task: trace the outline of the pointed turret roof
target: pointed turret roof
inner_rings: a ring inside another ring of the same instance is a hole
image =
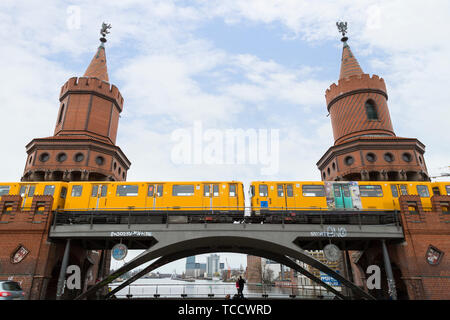
[[[106,55],[105,51],[104,42],[102,42],[98,48],[98,49],[91,62],[86,70],[84,74],[84,77],[94,77],[104,81],[109,82],[109,79],[107,70]]]
[[[348,44],[347,43],[348,38],[344,36],[341,40],[343,43],[343,47],[341,63],[340,75],[339,79],[342,79],[351,76],[356,75],[360,75],[364,74],[364,73],[358,62],[356,58],[353,54]]]

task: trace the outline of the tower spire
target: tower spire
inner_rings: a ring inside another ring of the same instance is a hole
[[[353,54],[347,42],[348,38],[344,35],[347,33],[347,22],[337,22],[336,24],[340,33],[344,36],[341,39],[343,43],[343,49],[341,61],[340,77],[338,78],[341,79],[355,75],[360,75],[364,74],[364,73],[358,62],[356,58]]]
[[[105,37],[109,33],[108,29],[112,28],[110,24],[103,23],[100,32],[102,36],[100,39],[101,43],[97,50],[97,51],[90,63],[84,74],[84,77],[90,77],[97,78],[104,81],[109,82],[109,79],[107,69],[106,56],[104,43],[107,41]]]

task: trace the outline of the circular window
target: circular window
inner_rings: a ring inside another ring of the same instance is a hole
[[[98,165],[103,165],[105,161],[103,157],[102,156],[98,156],[98,158],[97,156],[95,160],[97,164]]]
[[[74,159],[76,162],[80,162],[84,160],[84,154],[82,153],[77,153],[74,157]]]
[[[375,162],[376,160],[376,155],[373,153],[367,153],[366,156],[367,161],[371,162]]]
[[[421,165],[422,163],[422,158],[423,157],[419,156],[419,161]]]
[[[394,156],[390,153],[385,153],[384,156],[385,161],[390,162],[392,162],[394,160]]]
[[[122,178],[125,179],[125,170],[122,174]]]
[[[330,175],[330,168],[328,168],[327,171],[328,175]]]
[[[326,176],[326,173],[324,171],[323,173],[323,177],[325,180]]]
[[[41,162],[45,162],[48,161],[50,157],[48,153],[44,152],[46,153],[42,153],[39,157],[39,159]]]
[[[121,173],[121,168],[119,166],[118,172],[120,176]]]
[[[351,165],[354,163],[354,158],[351,156],[347,156],[344,161],[346,165],[350,166]]]
[[[113,168],[115,171],[117,167],[117,163],[114,162],[113,164]],[[119,173],[120,173],[120,172],[119,171]]]
[[[402,155],[402,159],[406,162],[410,162],[412,161],[412,157],[410,153],[403,153]]]
[[[56,158],[58,162],[63,162],[67,159],[67,155],[64,153],[59,153]]]
[[[29,163],[31,163],[33,158],[34,157],[30,156],[29,161]]]
[[[336,166],[335,163],[332,163],[332,169],[335,170],[336,170]]]

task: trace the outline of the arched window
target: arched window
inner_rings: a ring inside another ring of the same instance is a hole
[[[63,104],[61,108],[58,120],[58,124],[60,124],[62,120],[64,112],[65,106],[65,104]]]
[[[366,104],[365,105],[367,115],[368,119],[369,120],[378,120],[378,117],[376,108],[375,104],[373,100],[367,100]]]

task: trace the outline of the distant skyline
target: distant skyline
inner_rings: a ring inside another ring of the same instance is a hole
[[[431,177],[450,165],[449,105],[450,95],[450,43],[447,39],[450,26],[450,1],[391,0],[343,1],[228,0],[185,0],[61,1],[57,0],[33,1],[1,0],[0,5],[0,69],[2,73],[0,80],[0,125],[4,139],[0,139],[0,148],[9,152],[0,159],[0,181],[19,181],[26,161],[25,145],[34,138],[51,136],[57,120],[60,88],[70,77],[83,75],[99,44],[99,31],[103,21],[112,25],[105,44],[110,82],[118,87],[124,98],[124,107],[118,128],[117,143],[132,162],[127,181],[237,180],[245,183],[247,204],[247,190],[251,180],[321,180],[316,163],[334,141],[325,103],[325,89],[338,80],[342,47],[335,21],[348,21],[348,43],[365,73],[376,74],[385,79],[389,98],[388,103],[395,132],[399,137],[415,137],[426,145],[425,158]],[[261,173],[262,164],[174,164],[172,153],[175,144],[171,139],[174,130],[193,127],[196,121],[200,121],[205,129],[221,130],[232,129],[279,130],[279,170],[268,174]],[[223,253],[231,265],[246,264],[246,255]],[[164,273],[182,269],[185,258],[157,270]],[[138,253],[129,251],[128,259]],[[113,268],[122,262],[112,262]]]

